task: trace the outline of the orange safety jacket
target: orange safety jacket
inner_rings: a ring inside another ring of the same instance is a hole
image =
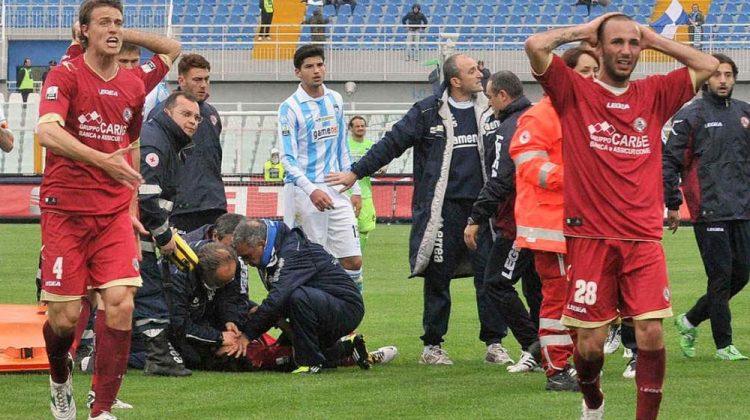
[[[517,229],[515,245],[522,248],[559,253],[566,253],[566,246],[563,231],[563,182],[562,137],[560,120],[549,98],[545,96],[539,103],[532,107],[520,117],[517,128],[511,142],[509,152],[516,168],[516,191],[515,214]]]

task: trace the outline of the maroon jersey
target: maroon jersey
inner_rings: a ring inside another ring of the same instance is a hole
[[[52,69],[47,78],[42,92],[39,110],[39,124],[54,122],[60,123],[67,132],[84,144],[103,153],[111,153],[123,148],[128,148],[132,142],[138,140],[142,122],[142,109],[146,93],[143,81],[134,72],[119,69],[114,77],[105,81],[85,63],[82,55]],[[112,178],[104,171],[96,167],[58,155],[48,150],[46,156],[46,165],[40,192],[40,207],[44,210],[54,210],[83,215],[105,215],[127,210],[134,192]],[[131,160],[128,152],[127,161]]]
[[[169,57],[165,55],[155,55],[142,65],[129,70],[135,72],[136,75],[143,80],[147,93],[152,91],[163,79],[169,71],[171,65],[171,61]],[[80,44],[71,44],[67,49],[65,53],[61,58],[61,63],[65,61],[69,61],[83,54],[84,50]]]
[[[583,237],[643,240],[660,240],[663,232],[662,150],[661,131],[664,124],[680,107],[694,96],[694,89],[688,68],[682,68],[665,75],[650,76],[644,79],[630,82],[627,88],[618,94],[591,78],[584,78],[566,66],[561,58],[553,55],[553,60],[545,73],[537,78],[550,98],[561,119],[565,172],[564,195],[565,235]]]

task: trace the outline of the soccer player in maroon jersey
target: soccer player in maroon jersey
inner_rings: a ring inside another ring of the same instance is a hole
[[[46,166],[40,193],[42,240],[42,299],[48,303],[48,320],[43,329],[50,364],[51,410],[57,419],[74,419],[76,414],[72,391],[68,354],[80,308],[80,299],[89,287],[99,290],[106,308],[106,321],[97,324],[96,381],[94,388],[97,396],[89,418],[112,419],[111,408],[126,369],[131,331],[134,292],[141,282],[138,269],[139,254],[133,229],[147,234],[135,216],[137,189],[142,179],[133,162],[142,121],[141,111],[146,93],[143,76],[120,68],[115,58],[124,40],[158,51],[174,42],[161,37],[157,46],[151,35],[123,31],[122,4],[117,0],[87,0],[80,6],[79,19],[85,53],[62,64],[51,71],[43,88],[38,131],[40,143],[47,148]],[[168,68],[179,53],[178,43],[172,54],[161,56],[161,62]],[[144,69],[145,74],[156,72],[156,68]]]
[[[623,14],[607,14],[582,25],[557,29],[534,35],[524,44],[534,73],[548,95],[561,119],[565,170],[564,211],[569,263],[569,293],[562,319],[563,323],[578,330],[578,339],[574,357],[579,383],[583,396],[582,419],[599,419],[603,416],[604,400],[599,381],[603,358],[603,347],[610,323],[619,317],[634,321],[638,346],[637,393],[636,419],[655,419],[658,413],[665,371],[665,353],[661,319],[672,315],[664,252],[661,244],[663,217],[660,132],[665,122],[686,102],[690,100],[719,65],[716,59],[695,49],[662,37]],[[560,45],[583,40],[595,47],[601,65],[598,79],[582,78],[551,52]],[[634,81],[629,80],[642,51],[651,48],[674,58],[686,66],[665,74]]]

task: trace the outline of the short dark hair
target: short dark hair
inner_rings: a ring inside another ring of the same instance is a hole
[[[214,226],[214,230],[218,239],[221,240],[226,236],[232,234],[238,225],[242,222],[246,220],[246,217],[242,215],[234,213],[225,213],[216,219]]]
[[[187,92],[183,91],[176,91],[171,93],[164,102],[164,109],[170,110],[174,108],[177,98],[182,97],[192,102],[198,103],[198,99],[193,95]]]
[[[197,54],[194,53],[190,54],[183,55],[179,62],[178,67],[178,75],[185,75],[189,71],[194,68],[200,68],[208,71],[212,70],[209,62],[204,56]]]
[[[458,77],[460,73],[460,69],[456,66],[456,61],[459,56],[463,56],[465,54],[453,54],[446,59],[443,65],[443,71],[444,81],[450,85],[450,80],[454,77]]]
[[[253,219],[249,219],[240,223],[234,231],[233,244],[235,248],[240,244],[244,244],[251,247],[259,245],[260,241],[265,241],[267,234],[267,225],[261,220]]]
[[[197,253],[198,261],[198,273],[206,284],[211,287],[220,287],[225,284],[219,284],[216,278],[216,274],[221,267],[229,263],[237,263],[238,258],[236,252],[232,248],[217,242],[210,242],[199,249]]]
[[[738,72],[738,68],[735,62],[728,56],[724,54],[719,53],[715,53],[711,55],[718,60],[720,65],[724,63],[729,64],[732,69],[733,75],[736,80]],[[701,91],[708,91],[708,80],[705,81],[701,87]]]
[[[601,44],[604,31],[606,26],[608,22],[615,20],[620,21],[630,21],[634,22],[634,20],[629,16],[622,14],[617,14],[607,18],[602,21],[597,29],[597,42]]]
[[[736,77],[738,73],[738,68],[736,64],[733,59],[728,56],[724,54],[719,53],[715,53],[711,55],[718,60],[720,64],[724,64],[725,63],[730,65],[731,66],[734,77],[736,78]]]
[[[90,21],[93,10],[99,7],[111,7],[117,9],[123,15],[123,6],[121,1],[117,0],[85,0],[81,5],[79,9],[79,22],[81,26],[90,24]],[[84,49],[88,47],[88,39],[81,31],[80,42],[84,48]]]
[[[523,95],[523,86],[517,75],[510,71],[503,70],[492,74],[490,78],[491,86],[491,92],[493,96],[497,95],[503,89],[513,100]]]
[[[136,52],[140,55],[141,50],[139,46],[131,43],[125,42],[124,41],[121,47],[120,52],[121,53]]]
[[[365,124],[366,127],[367,125],[367,121],[363,116],[359,115],[355,115],[349,120],[348,127],[352,129],[353,123],[356,120],[362,120]]]
[[[574,47],[567,50],[563,53],[561,58],[569,68],[575,68],[577,65],[581,55],[588,55],[594,59],[598,66],[599,62],[598,57],[590,49],[579,47]]]
[[[320,57],[325,63],[325,54],[323,49],[321,46],[314,44],[308,44],[304,45],[296,50],[294,56],[293,61],[295,69],[300,69],[305,59],[313,57]]]

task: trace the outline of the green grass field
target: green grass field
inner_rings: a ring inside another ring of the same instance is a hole
[[[365,286],[366,316],[359,330],[365,334],[370,348],[392,344],[398,346],[401,355],[392,363],[364,371],[354,368],[343,368],[317,376],[296,376],[278,373],[223,374],[196,372],[192,377],[179,379],[146,377],[139,371],[129,371],[120,393],[121,398],[135,406],[135,410],[121,410],[114,413],[124,419],[202,419],[277,418],[287,419],[408,418],[576,419],[580,414],[580,395],[576,393],[553,393],[544,391],[544,374],[509,375],[503,368],[482,363],[485,347],[478,339],[478,322],[472,281],[456,280],[452,287],[453,309],[449,332],[444,346],[454,361],[454,366],[423,366],[416,363],[422,348],[419,338],[421,331],[422,285],[420,280],[408,280],[407,248],[408,226],[379,226],[372,234],[365,256]],[[698,345],[698,356],[693,360],[684,359],[677,346],[677,337],[670,319],[666,326],[668,365],[661,419],[748,419],[749,362],[720,362],[714,358],[709,324],[702,325]],[[38,225],[0,225],[0,303],[34,303],[34,280],[39,244]],[[675,313],[685,312],[705,288],[705,277],[691,230],[683,227],[676,235],[665,235]],[[0,375],[0,418],[50,418],[48,407],[48,376],[44,374]],[[605,416],[610,419],[633,419],[635,411],[635,382],[620,377],[626,362],[619,351],[607,359],[602,381],[607,403]],[[746,292],[732,301],[735,346],[750,353],[750,295]],[[74,378],[79,418],[85,418],[84,400],[90,377],[77,371]],[[250,281],[253,298],[261,298],[262,286],[254,275]],[[511,336],[503,343],[516,358],[520,348]]]

